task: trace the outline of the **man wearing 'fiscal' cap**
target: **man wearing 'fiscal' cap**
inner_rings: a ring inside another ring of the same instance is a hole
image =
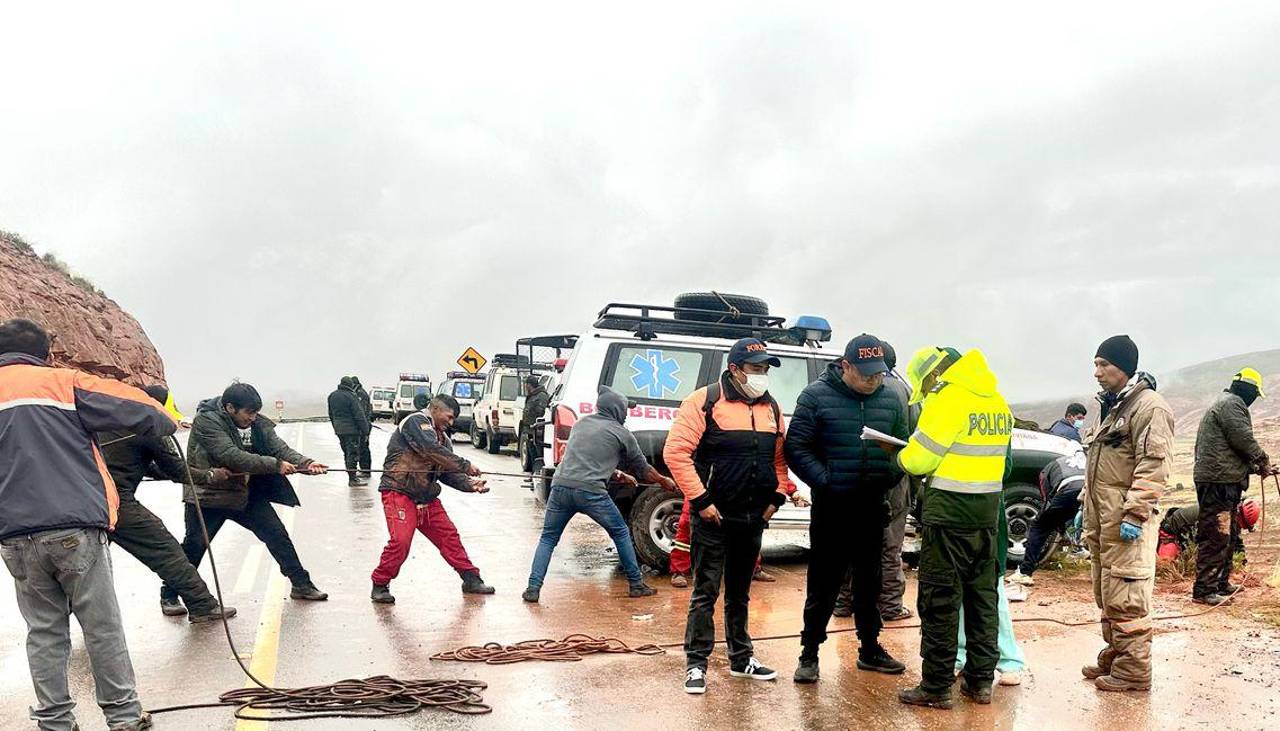
[[[1088,456],[1084,494],[1084,534],[1091,556],[1095,600],[1102,612],[1102,635],[1107,645],[1099,654],[1096,664],[1083,667],[1082,673],[1102,691],[1148,691],[1151,683],[1152,620],[1150,616],[1159,528],[1158,503],[1167,483],[1174,425],[1171,409],[1165,399],[1156,392],[1155,378],[1138,370],[1138,346],[1126,335],[1116,335],[1102,342],[1094,357],[1095,377],[1099,385],[1100,423],[1083,436]]]
[[[715,383],[695,391],[682,402],[664,446],[664,461],[693,510],[691,548],[693,579],[684,646],[686,657],[685,692],[693,694],[705,694],[707,662],[715,644],[714,612],[723,580],[725,599],[725,634],[732,677],[768,681],[778,674],[755,659],[748,627],[749,591],[765,526],[776,510],[787,501],[789,479],[783,454],[784,424],[780,407],[769,393],[769,369],[782,366],[780,360],[769,353],[766,343],[752,337],[737,341],[728,352],[728,368]]]
[[[843,356],[800,393],[784,446],[788,465],[812,490],[813,500],[810,529],[811,557],[808,571],[801,656],[793,679],[798,683],[813,683],[819,679],[819,647],[827,638],[827,627],[846,573],[852,568],[853,610],[859,643],[858,670],[900,674],[906,668],[878,643],[883,622],[878,605],[882,588],[882,548],[889,517],[888,493],[903,477],[890,452],[861,438],[865,427],[902,439],[908,438],[908,404],[885,384],[887,370],[884,345],[875,335],[863,334],[849,341]]]
[[[1199,508],[1196,533],[1196,581],[1193,588],[1193,602],[1217,606],[1229,600],[1240,588],[1229,583],[1232,561],[1232,546],[1239,537],[1239,525],[1232,518],[1239,506],[1251,473],[1267,475],[1272,471],[1270,459],[1255,439],[1249,409],[1257,398],[1264,398],[1262,375],[1254,368],[1244,368],[1234,376],[1229,386],[1205,413],[1199,425],[1195,446],[1194,477]]]

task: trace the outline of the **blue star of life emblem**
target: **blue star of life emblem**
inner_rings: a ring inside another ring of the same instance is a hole
[[[660,399],[669,393],[674,394],[679,390],[682,382],[677,376],[680,371],[680,364],[673,358],[665,357],[662,351],[651,349],[642,354],[637,353],[629,363],[633,371],[631,383],[636,392],[642,392],[649,398]]]

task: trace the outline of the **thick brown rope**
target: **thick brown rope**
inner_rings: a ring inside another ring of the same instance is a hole
[[[649,644],[632,647],[618,638],[594,637],[583,634],[572,634],[561,640],[542,639],[525,641],[510,645],[491,643],[479,646],[469,646],[431,656],[431,660],[442,661],[483,663],[494,665],[511,664],[529,661],[572,662],[581,661],[583,657],[595,654],[622,654],[653,655],[664,654],[665,650],[660,646]]]

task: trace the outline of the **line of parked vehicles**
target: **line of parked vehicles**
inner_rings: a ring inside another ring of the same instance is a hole
[[[455,427],[476,447],[497,455],[503,446],[514,444],[523,469],[531,474],[535,501],[544,505],[575,422],[593,411],[599,385],[607,385],[628,397],[633,404],[626,426],[633,432],[651,463],[664,472],[663,445],[681,400],[720,376],[731,344],[744,336],[765,340],[784,365],[770,373],[770,391],[789,418],[799,394],[842,350],[823,346],[833,338],[829,323],[821,317],[803,316],[791,320],[770,314],[766,302],[754,297],[709,292],[681,294],[672,306],[608,303],[580,333],[522,338],[516,342],[516,353],[496,355],[487,373],[450,372],[434,392],[454,395],[463,408]],[[1021,561],[1030,524],[1044,505],[1037,477],[1045,464],[1076,449],[1069,440],[1032,429],[1016,428],[1012,439],[1013,469],[1005,484],[1006,517],[1009,524],[1009,564]],[[639,559],[659,571],[666,571],[681,509],[681,496],[653,487],[632,487],[612,484],[610,493],[629,523]],[[371,389],[376,414],[386,414],[398,420],[411,411],[414,394],[432,391],[429,379],[419,374],[402,374],[396,387]],[[809,509],[786,504],[769,523],[777,541],[807,545]],[[524,380],[534,374],[552,396],[550,406],[544,414],[524,414]],[[919,548],[910,530],[903,557],[913,564]],[[792,475],[802,491],[809,489]]]

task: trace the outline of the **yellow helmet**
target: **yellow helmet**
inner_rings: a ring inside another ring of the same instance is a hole
[[[1263,388],[1263,379],[1260,373],[1256,369],[1249,367],[1244,367],[1233,377],[1233,381],[1242,381],[1254,385],[1258,390],[1259,397],[1266,398]]]
[[[906,375],[912,389],[909,404],[914,405],[919,403],[925,398],[924,387],[924,380],[949,356],[949,349],[934,347],[925,347],[915,352],[906,367]]]

